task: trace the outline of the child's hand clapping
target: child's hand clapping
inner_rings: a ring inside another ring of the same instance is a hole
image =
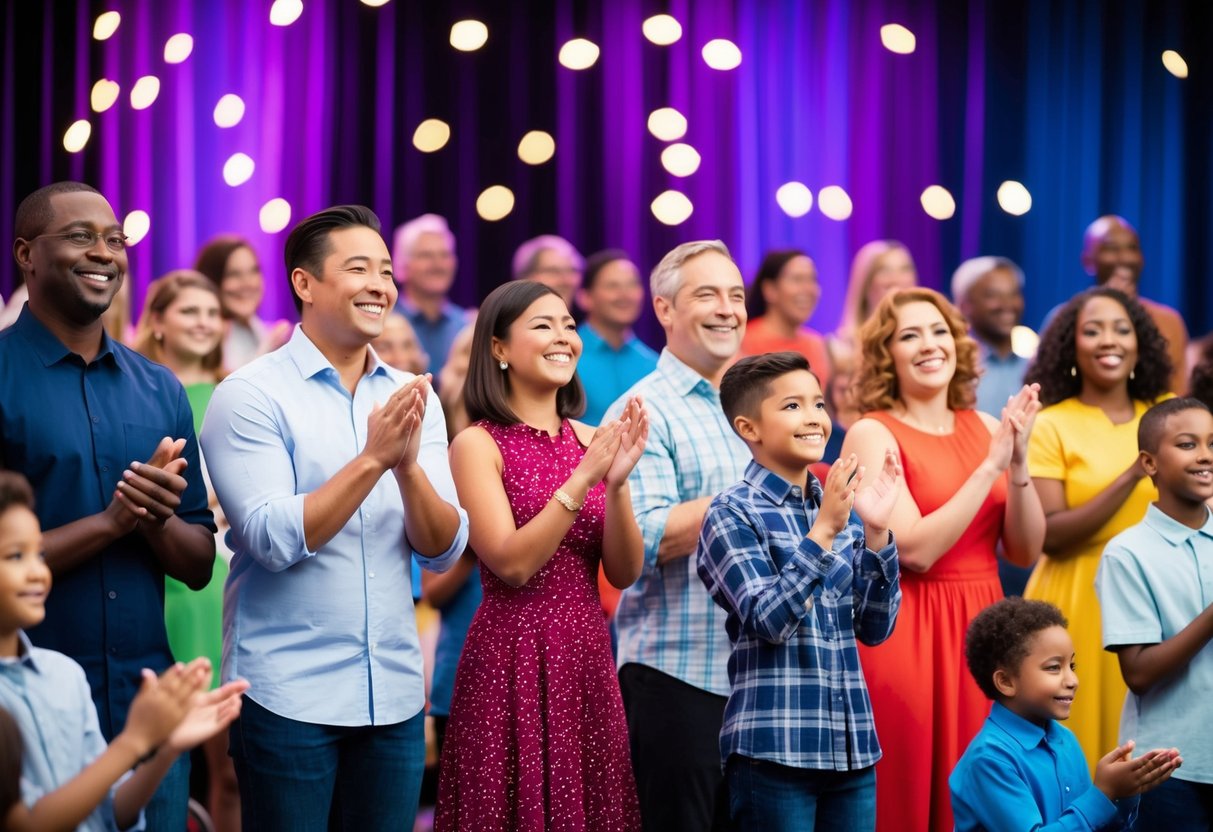
[[[807,536],[823,548],[828,550],[832,549],[834,540],[846,525],[854,502],[856,491],[862,480],[863,472],[858,466],[858,458],[854,453],[844,459],[840,459],[832,464],[823,484],[823,497],[818,515]]]
[[[1140,794],[1162,784],[1183,762],[1176,748],[1152,750],[1135,759],[1130,756],[1136,744],[1131,740],[1106,754],[1097,764],[1093,780],[1095,786],[1111,800],[1118,800]]]
[[[144,669],[141,686],[132,703],[121,736],[131,743],[140,757],[152,752],[166,741],[190,711],[195,696],[209,684],[211,669],[209,660],[200,657],[188,665],[176,663],[157,678],[152,671]]]

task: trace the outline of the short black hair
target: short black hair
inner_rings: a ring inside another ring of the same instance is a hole
[[[1009,596],[998,601],[980,612],[969,624],[965,639],[965,654],[967,665],[977,684],[989,699],[997,701],[1002,697],[993,682],[994,673],[1000,669],[1014,673],[1030,652],[1032,638],[1037,633],[1054,626],[1068,627],[1067,620],[1056,606],[1042,601],[1028,600],[1018,596]]]
[[[720,395],[722,408],[731,426],[737,416],[753,417],[758,411],[761,403],[771,393],[771,383],[774,379],[797,370],[812,371],[806,357],[796,352],[785,351],[764,354],[742,358],[725,372],[720,385]]]
[[[800,249],[781,249],[769,251],[764,257],[749,289],[746,300],[747,316],[752,320],[763,316],[767,310],[767,304],[763,292],[763,287],[765,283],[776,280],[786,265],[795,258],[801,256],[808,257],[807,253]]]
[[[590,291],[598,275],[605,266],[617,261],[623,261],[632,262],[627,252],[621,249],[605,249],[594,254],[586,259],[582,278],[581,289],[585,291]]]
[[[1172,415],[1188,410],[1202,410],[1210,413],[1209,407],[1202,401],[1194,397],[1168,398],[1147,410],[1140,420],[1137,433],[1138,450],[1153,454],[1157,453],[1162,441],[1167,419]]]
[[[296,268],[301,268],[319,279],[324,260],[332,250],[329,244],[329,233],[339,229],[363,226],[371,229],[377,233],[381,233],[381,224],[376,214],[369,208],[359,205],[342,205],[329,208],[309,216],[294,227],[288,236],[284,250],[284,257],[288,282],[297,312],[302,312],[302,300],[295,291],[291,275]]]
[[[32,511],[34,506],[34,496],[28,480],[22,475],[13,471],[0,470],[0,515],[15,506],[22,506]]]
[[[537,300],[549,294],[561,298],[557,292],[544,284],[527,280],[515,280],[497,287],[484,299],[476,318],[467,375],[464,388],[464,402],[470,421],[488,420],[503,425],[512,425],[521,421],[508,405],[509,383],[507,372],[501,369],[492,352],[492,339],[507,340],[509,327]],[[573,379],[556,393],[556,405],[559,418],[578,418],[585,410],[585,393],[578,375],[574,374]]]
[[[77,181],[61,181],[43,187],[26,196],[18,206],[15,215],[15,237],[29,241],[45,231],[53,218],[54,213],[50,203],[52,197],[63,193],[86,192],[100,194],[94,187]]]

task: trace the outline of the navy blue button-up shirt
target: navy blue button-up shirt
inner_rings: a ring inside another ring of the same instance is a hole
[[[0,332],[0,466],[26,475],[35,491],[36,511],[43,528],[49,530],[105,510],[124,469],[133,461],[148,461],[162,437],[185,438],[186,486],[177,515],[186,522],[215,530],[202,476],[190,407],[182,386],[169,371],[105,336],[96,359],[87,364],[58,340],[26,307],[12,327]],[[164,569],[138,530],[114,542],[66,574],[57,575],[47,603],[45,623],[28,632],[34,644],[67,654],[85,668],[103,733],[108,742],[123,726],[144,667],[160,671],[172,663],[164,622]]]

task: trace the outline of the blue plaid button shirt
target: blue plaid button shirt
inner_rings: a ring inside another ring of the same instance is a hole
[[[631,663],[643,664],[714,695],[728,695],[727,663],[730,647],[724,625],[724,612],[714,604],[696,575],[696,554],[657,564],[657,553],[671,509],[678,504],[717,494],[738,481],[751,457],[748,447],[731,429],[721,407],[718,389],[665,348],[658,359],[657,369],[639,381],[608,409],[604,422],[618,417],[629,395],[642,395],[650,415],[650,435],[644,452],[628,480],[634,512],[643,536],[645,560],[640,578],[622,593],[616,614],[618,666]]]
[[[726,707],[720,740],[722,762],[734,753],[797,768],[843,771],[869,767],[881,757],[871,707],[855,641],[877,645],[892,633],[901,598],[896,546],[892,538],[878,553],[866,548],[862,523],[854,512],[828,552],[806,537],[818,514],[823,492],[820,483],[810,474],[807,493],[755,462],[750,462],[741,481],[714,499],[705,518],[698,549],[698,573],[714,600],[727,611],[727,632],[734,649],[727,665],[732,688]]]

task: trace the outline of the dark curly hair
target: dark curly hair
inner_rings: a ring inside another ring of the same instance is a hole
[[[0,469],[0,515],[12,507],[18,506],[33,510],[34,506],[34,496],[28,480],[21,474]]]
[[[1189,394],[1213,409],[1213,338],[1206,338],[1207,342],[1203,345],[1199,359],[1191,372],[1189,382]]]
[[[982,610],[969,624],[965,638],[965,657],[970,672],[985,695],[992,700],[998,700],[1000,695],[993,681],[994,674],[999,668],[1014,673],[1031,650],[1031,639],[1036,633],[1054,626],[1068,627],[1067,620],[1056,606],[1042,601],[1028,600],[1018,596],[1009,596]]]
[[[1143,305],[1116,289],[1101,285],[1076,295],[1058,312],[1042,334],[1036,356],[1025,376],[1025,384],[1039,383],[1041,405],[1049,406],[1080,394],[1082,386],[1081,371],[1073,372],[1077,367],[1076,350],[1077,320],[1082,309],[1092,298],[1105,297],[1114,300],[1126,310],[1136,334],[1138,356],[1133,375],[1128,381],[1128,393],[1132,400],[1152,402],[1168,391],[1172,367],[1167,348],[1167,343]]]
[[[940,311],[954,339],[956,368],[948,389],[948,407],[952,409],[971,408],[974,400],[974,383],[978,377],[978,346],[969,335],[965,317],[941,294],[924,286],[893,292],[884,298],[861,328],[859,337],[862,353],[859,370],[854,383],[860,412],[890,409],[901,396],[889,345],[896,331],[898,309],[912,302],[930,302]]]

